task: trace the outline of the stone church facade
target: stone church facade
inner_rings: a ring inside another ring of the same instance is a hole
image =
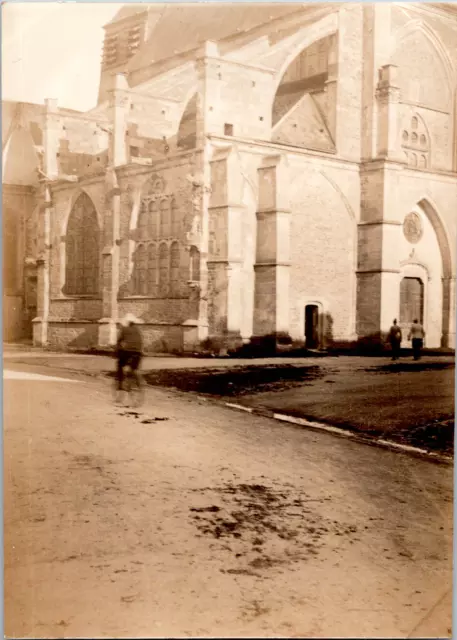
[[[28,336],[37,344],[59,349],[113,345],[119,318],[129,311],[141,318],[148,351],[195,351],[209,341],[227,348],[271,336],[314,347],[382,340],[394,317],[406,328],[416,316],[425,324],[428,347],[455,346],[455,294],[457,202],[457,9],[452,4],[320,4],[126,5],[106,27],[98,105],[86,113],[60,108],[52,99],[41,105],[3,102],[4,339],[13,341]]]

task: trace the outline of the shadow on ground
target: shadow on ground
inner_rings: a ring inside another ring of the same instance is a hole
[[[236,367],[229,370],[211,369],[195,369],[161,370],[145,373],[145,378],[148,384],[176,388],[183,391],[191,391],[218,397],[229,397],[240,396],[260,392],[282,390],[296,386],[301,386],[326,374],[318,365],[301,367],[292,365],[272,365],[263,367],[255,366]]]

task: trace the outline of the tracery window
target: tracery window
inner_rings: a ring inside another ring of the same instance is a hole
[[[159,296],[164,297],[168,294],[169,288],[169,271],[168,248],[165,243],[161,243],[159,251]]]
[[[100,231],[97,218],[97,214],[93,203],[87,194],[83,193],[77,198],[69,217],[66,236],[66,256],[64,293],[70,295],[97,295],[99,291],[100,241]]]
[[[170,194],[166,193],[165,184],[159,176],[154,176],[146,185],[142,196],[135,235],[136,247],[133,258],[134,268],[131,283],[131,294],[154,297],[178,296],[181,290],[180,283],[182,276],[182,256],[183,246],[180,240],[180,214],[176,199]]]
[[[430,166],[429,162],[430,146],[429,137],[423,119],[416,115],[412,117],[408,127],[403,129],[401,138],[405,162],[409,165],[416,168],[426,169]]]
[[[147,295],[147,247],[143,244],[139,244],[137,247],[135,257],[135,291],[140,295]]]
[[[170,251],[170,291],[171,295],[178,295],[179,291],[180,267],[180,249],[179,244],[176,240],[171,244]]]
[[[171,204],[170,200],[166,199],[162,199],[160,203],[160,234],[161,238],[166,238],[170,236],[170,226],[171,208]]]
[[[157,296],[157,256],[156,247],[155,243],[150,243],[148,247],[147,266],[147,291],[150,296]]]
[[[172,237],[177,238],[179,235],[179,213],[176,201],[174,198],[171,201],[171,233]]]

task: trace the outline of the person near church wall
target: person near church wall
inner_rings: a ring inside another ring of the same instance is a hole
[[[392,360],[397,360],[400,355],[400,347],[402,339],[402,333],[400,328],[397,323],[397,319],[394,319],[388,335],[388,339],[390,343],[392,352]]]
[[[416,318],[413,322],[408,336],[408,340],[412,340],[413,356],[414,360],[419,360],[421,356],[421,350],[423,346],[425,336],[425,332],[423,327]]]

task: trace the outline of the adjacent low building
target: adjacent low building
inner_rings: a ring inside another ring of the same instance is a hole
[[[126,5],[106,27],[98,105],[86,113],[61,108],[51,99],[44,106],[3,102],[4,340],[32,337],[35,344],[61,348],[107,346],[115,341],[117,320],[129,311],[142,318],[146,345],[149,351],[194,351],[209,343],[231,347],[269,336],[313,347],[381,341],[395,317],[404,329],[417,317],[425,325],[428,347],[455,346],[455,294],[457,203],[457,8],[451,4],[378,3],[235,4],[201,5]]]

